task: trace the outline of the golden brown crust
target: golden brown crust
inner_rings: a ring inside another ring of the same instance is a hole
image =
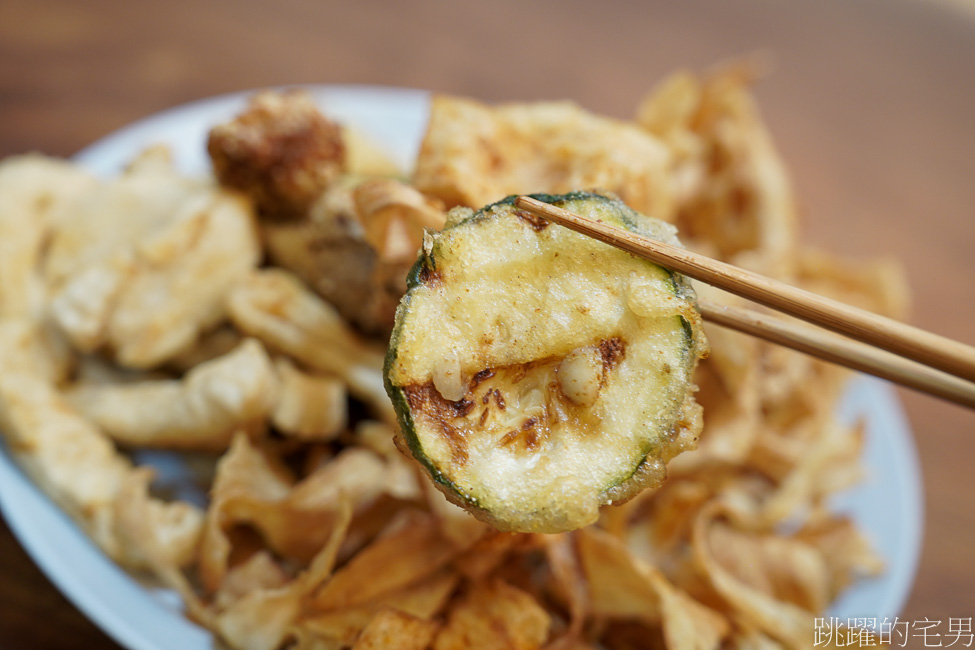
[[[307,91],[291,91],[281,92],[266,91],[253,96],[246,110],[233,120],[211,129],[207,146],[216,174],[222,184],[244,191],[254,200],[262,216],[276,218],[297,217],[303,215],[315,200],[343,171],[345,163],[345,147],[340,127],[321,115]]]

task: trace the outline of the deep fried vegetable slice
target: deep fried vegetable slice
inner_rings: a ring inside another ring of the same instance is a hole
[[[397,409],[404,442],[429,471],[448,498],[501,529],[531,532],[555,532],[577,528],[595,521],[600,506],[628,498],[645,487],[659,485],[665,474],[664,462],[695,443],[700,424],[691,375],[704,348],[692,290],[686,281],[658,266],[522,212],[508,198],[460,221],[428,239],[408,281],[410,288],[400,306],[386,362],[387,388]],[[672,227],[634,212],[619,201],[589,192],[539,198],[585,215],[671,242],[676,241]]]

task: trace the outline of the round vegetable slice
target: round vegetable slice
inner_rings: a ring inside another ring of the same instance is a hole
[[[665,463],[681,451],[695,446],[701,423],[692,377],[697,362],[707,351],[689,281],[652,263],[517,209],[511,197],[477,211],[454,209],[443,232],[428,235],[398,309],[386,361],[386,385],[399,417],[401,442],[425,466],[440,489],[452,501],[501,530],[559,533],[595,522],[601,506],[626,500],[644,488],[658,486],[665,477]],[[672,226],[637,213],[615,198],[582,192],[558,196],[534,195],[537,199],[670,243],[678,243]]]

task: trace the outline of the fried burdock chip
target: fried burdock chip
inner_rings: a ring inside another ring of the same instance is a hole
[[[514,650],[528,650],[538,648],[549,638],[550,615],[531,595],[499,579],[490,579],[473,584],[453,605],[448,612],[446,623],[437,635],[432,647],[436,650],[485,650],[504,647]]]
[[[741,621],[738,629],[757,630],[787,647],[808,647],[810,623],[815,614],[822,611],[836,594],[836,571],[849,575],[848,571],[868,572],[877,570],[876,558],[865,551],[862,539],[849,534],[841,519],[828,516],[832,523],[806,527],[806,534],[786,535],[765,524],[756,509],[751,512],[737,504],[726,493],[710,502],[697,513],[691,538],[694,559],[709,584],[720,597],[723,609],[730,618]],[[829,551],[844,548],[855,552],[846,558],[830,556]],[[820,542],[819,533],[828,536],[832,531],[836,548]]]
[[[439,628],[439,624],[435,621],[425,620],[394,609],[383,609],[372,619],[362,632],[353,646],[353,650],[379,650],[396,647],[405,650],[426,650]]]
[[[355,555],[315,596],[314,608],[320,611],[326,611],[353,607],[374,601],[382,595],[396,592],[420,581],[448,563],[456,553],[455,547],[440,535],[435,523],[430,516],[408,520],[399,528],[381,537]]]
[[[331,639],[340,646],[347,647],[353,643],[370,623],[384,611],[395,611],[420,620],[431,621],[443,610],[455,591],[459,581],[458,575],[448,570],[440,570],[415,584],[375,595],[371,600],[357,605],[310,614],[299,626],[307,632],[321,638]]]
[[[311,594],[331,577],[341,543],[352,517],[352,508],[348,501],[343,499],[338,505],[337,514],[327,538],[305,569],[292,580],[279,586],[273,584],[244,592],[221,609],[211,608],[207,613],[212,628],[233,647],[248,650],[273,650],[280,647],[286,640],[296,637],[295,629]],[[268,573],[268,568],[251,568],[254,574]]]
[[[331,533],[339,507],[345,501],[349,502],[355,515],[352,525],[383,496],[405,501],[416,500],[419,495],[414,476],[365,449],[350,448],[297,482],[291,473],[269,449],[257,446],[244,435],[238,435],[218,465],[198,558],[199,569],[204,587],[211,592],[217,591],[237,557],[245,557],[265,547],[273,551],[277,556],[299,562],[308,562],[318,551]]]
[[[668,77],[649,93],[638,108],[636,121],[647,132],[665,143],[672,155],[667,172],[676,210],[675,221],[687,246],[745,267],[776,275],[793,273],[798,240],[795,198],[788,176],[749,90],[757,71],[748,62],[724,67],[709,75],[680,72]]]
[[[632,620],[662,628],[667,648],[692,649],[715,648],[728,633],[730,627],[724,617],[701,604],[672,584],[656,569],[635,557],[621,541],[598,529],[583,529],[577,533],[579,559],[589,585],[589,605],[594,615],[615,619]]]

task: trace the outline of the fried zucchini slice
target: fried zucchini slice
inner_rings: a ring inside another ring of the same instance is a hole
[[[446,230],[427,236],[398,310],[386,360],[386,385],[399,417],[401,440],[449,499],[502,530],[559,533],[595,522],[600,506],[628,499],[643,488],[658,486],[665,476],[665,463],[679,452],[696,445],[701,413],[694,399],[693,370],[707,348],[689,281],[652,263],[519,210],[511,197],[474,213],[459,208],[451,213]],[[593,193],[574,193],[560,196],[536,195],[538,199],[672,244],[677,242],[673,227],[635,212],[618,200]]]

